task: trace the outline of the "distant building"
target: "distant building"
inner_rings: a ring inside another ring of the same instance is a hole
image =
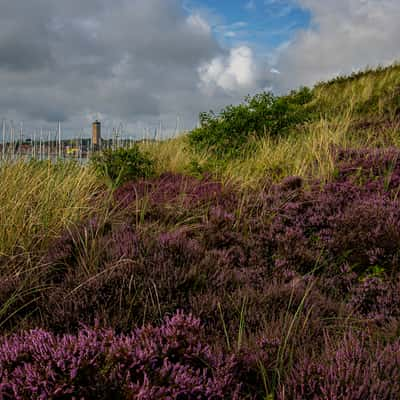
[[[97,119],[92,125],[92,145],[93,151],[96,151],[101,149],[101,124]]]

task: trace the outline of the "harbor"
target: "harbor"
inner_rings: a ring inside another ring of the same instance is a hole
[[[28,160],[33,159],[41,161],[47,160],[51,161],[62,160],[75,160],[84,164],[94,152],[107,149],[130,148],[136,143],[141,142],[146,142],[158,140],[162,137],[161,123],[159,128],[154,130],[154,134],[151,135],[149,129],[145,129],[140,137],[132,135],[128,135],[124,132],[122,123],[117,127],[109,128],[106,137],[102,136],[102,126],[101,122],[97,120],[92,123],[91,128],[91,133],[87,133],[82,129],[80,134],[76,136],[67,138],[63,131],[60,121],[54,130],[37,129],[28,131],[24,129],[23,123],[16,125],[11,121],[2,120],[2,133],[0,147],[0,160],[5,161],[24,159]]]

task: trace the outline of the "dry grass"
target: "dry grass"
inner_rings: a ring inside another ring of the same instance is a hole
[[[89,168],[70,163],[61,163],[57,164],[19,161],[21,162],[8,162],[0,165],[0,180],[2,187],[0,194],[0,255],[11,256],[39,251],[52,239],[70,224],[81,219],[85,215],[91,211],[95,205],[93,196],[99,190],[99,184],[96,177]]]
[[[187,148],[187,134],[183,134],[176,138],[158,142],[146,141],[139,143],[139,149],[149,154],[151,158],[155,160],[156,164],[156,172],[159,174],[166,171],[180,173],[184,173],[187,167],[189,154]]]
[[[214,167],[213,172],[225,182],[238,183],[242,186],[247,187],[256,186],[266,181],[279,181],[283,176],[295,175],[305,177],[313,176],[323,179],[329,178],[334,170],[333,147],[338,146],[342,148],[357,147],[374,144],[373,136],[358,137],[351,132],[351,113],[348,113],[332,120],[322,119],[314,123],[303,126],[299,132],[295,132],[287,137],[277,138],[266,137],[261,140],[255,141],[251,151],[244,152],[242,158],[232,159]],[[170,140],[166,142],[148,143],[145,148],[157,161],[157,169],[161,171],[182,172],[188,171],[190,163],[194,160],[200,165],[204,165],[208,159],[207,154],[199,155],[190,154],[184,137],[176,140]],[[393,131],[391,135],[393,143],[396,136]]]
[[[278,181],[286,176],[295,175],[307,178],[311,177],[324,180],[329,179],[334,170],[333,148],[400,146],[400,120],[396,112],[396,97],[400,92],[400,65],[394,65],[386,69],[366,72],[358,77],[331,83],[321,83],[314,88],[314,101],[320,106],[320,120],[298,127],[288,136],[277,138],[266,137],[253,143],[250,151],[243,151],[242,157],[211,164],[211,172],[226,182],[237,183],[243,187],[252,187],[272,181]],[[210,166],[207,162],[211,157],[206,154],[193,154],[188,149],[186,137],[182,136],[178,138],[159,143],[147,143],[143,146],[157,161],[157,171],[188,172],[193,161],[202,166]]]

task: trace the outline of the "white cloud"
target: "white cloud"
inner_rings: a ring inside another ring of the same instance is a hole
[[[246,90],[253,89],[256,85],[258,76],[253,53],[249,47],[245,46],[241,46],[236,48],[231,49],[228,55],[224,57],[218,56],[209,62],[202,65],[198,70],[201,81],[200,86],[205,92],[209,93],[217,89],[222,89],[229,92],[239,92]]]
[[[332,1],[310,0],[299,0],[300,5],[310,10],[312,17],[312,23],[310,28],[299,32],[287,47],[280,51],[276,67],[281,73],[276,84],[283,91],[303,84],[312,85],[317,81],[327,79],[339,73],[350,73],[354,70],[380,64],[386,64],[400,58],[399,40],[400,36],[400,0],[338,0]]]

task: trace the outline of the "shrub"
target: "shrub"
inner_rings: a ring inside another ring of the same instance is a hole
[[[398,340],[394,344],[370,343],[365,334],[359,335],[349,333],[338,343],[332,338],[327,337],[325,351],[319,356],[312,358],[305,356],[302,361],[297,364],[281,389],[278,399],[283,400],[307,400],[326,399],[357,400],[370,399],[391,400],[399,397],[400,389],[400,344]]]
[[[294,91],[287,96],[275,97],[271,92],[263,92],[252,97],[247,96],[244,103],[236,106],[230,105],[217,114],[212,111],[200,113],[200,127],[192,131],[189,135],[189,143],[196,151],[210,151],[216,156],[237,156],[249,142],[250,137],[260,137],[267,134],[272,136],[283,135],[292,127],[314,118],[312,110],[308,104],[312,98],[312,92],[307,88],[303,88],[298,91]]]
[[[269,281],[279,286],[287,270],[299,275],[296,280],[316,269],[321,283],[311,297],[326,305],[327,313],[334,317],[339,311],[338,304],[345,303],[347,312],[373,320],[386,320],[399,315],[400,301],[396,300],[395,287],[389,281],[397,276],[400,239],[400,214],[396,192],[400,167],[399,163],[390,164],[390,183],[382,160],[387,156],[361,151],[364,155],[352,153],[353,168],[348,160],[349,154],[341,154],[336,181],[326,185],[315,183],[306,189],[301,179],[293,177],[263,193],[249,192],[243,199],[229,186],[224,186],[207,178],[201,180],[180,175],[166,174],[157,178],[130,182],[117,189],[114,194],[118,210],[114,220],[93,228],[91,222],[84,223],[76,232],[67,233],[52,245],[44,259],[48,269],[46,284],[56,284],[53,290],[42,293],[37,312],[30,314],[29,319],[56,330],[75,330],[79,321],[93,322],[96,318],[123,330],[143,319],[155,321],[166,312],[174,312],[177,308],[195,312],[199,317],[207,319],[208,327],[212,330],[219,325],[217,304],[227,304],[228,329],[234,331],[237,327],[235,316],[244,298],[249,301],[248,326],[255,332],[263,325],[259,315],[267,309],[274,310],[268,319],[279,318],[279,307],[274,308],[274,304],[287,304],[291,290],[273,296]],[[360,286],[360,279],[377,272],[384,282],[382,286]],[[17,312],[10,321],[17,323],[21,313]],[[384,297],[386,286],[394,294],[389,297]]]
[[[149,202],[151,206],[171,206],[178,203],[182,208],[194,210],[198,207],[216,205],[222,202],[226,202],[232,207],[235,202],[235,195],[230,187],[225,187],[220,183],[212,179],[208,176],[204,176],[200,179],[179,174],[164,173],[159,177],[155,179],[142,179],[136,182],[130,182],[117,189],[114,193],[114,198],[117,205],[123,208],[135,203],[139,199],[147,196]]]
[[[380,151],[363,149],[356,151],[338,152],[338,158],[336,178],[331,182],[324,185],[315,181],[308,189],[284,182],[269,193],[266,199],[275,215],[264,241],[270,248],[276,267],[288,266],[301,272],[306,273],[317,267],[321,273],[337,274],[342,266],[348,264],[357,273],[364,274],[374,267],[387,272],[395,272],[398,268],[400,237],[400,217],[398,193],[400,173],[399,151],[393,149]]]
[[[116,150],[107,149],[94,155],[91,159],[92,164],[100,176],[108,178],[112,183],[113,185],[118,186],[128,181],[144,177],[149,177],[154,175],[154,162],[150,159],[148,155],[140,151],[137,145],[135,145],[128,149],[124,148],[120,148]]]
[[[365,318],[379,322],[386,322],[391,318],[398,318],[400,315],[400,302],[399,281],[391,282],[375,277],[367,277],[351,289],[351,296],[349,300],[349,304],[356,315],[360,315]]]
[[[200,321],[190,316],[179,312],[171,318],[166,318],[160,327],[147,326],[136,330],[127,335],[117,335],[113,330],[81,329],[77,335],[68,335],[58,336],[42,330],[33,330],[8,337],[0,338],[0,397],[18,399],[42,399],[46,398],[59,399],[71,398],[88,399],[129,399],[136,398],[145,400],[166,399],[223,399],[227,397],[238,400],[240,388],[236,374],[236,363],[233,357],[211,349],[202,338]]]

